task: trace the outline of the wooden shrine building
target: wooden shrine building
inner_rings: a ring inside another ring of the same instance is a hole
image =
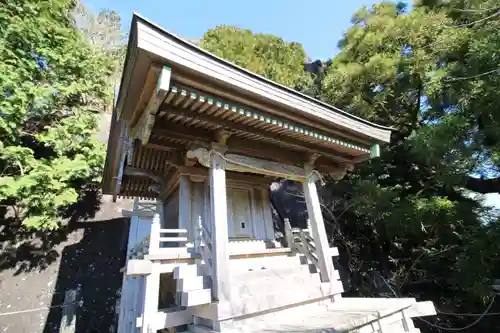
[[[358,163],[379,156],[380,144],[390,141],[390,129],[371,123],[254,74],[217,57],[134,14],[121,85],[113,115],[102,187],[105,194],[135,198],[134,209],[122,213],[131,217],[127,258],[121,296],[118,331],[122,333],[184,330],[192,332],[418,332],[410,317],[436,314],[432,303],[406,299],[342,298],[343,286],[332,260],[339,252],[328,243],[317,191],[317,180],[325,173],[339,180]],[[284,239],[276,239],[269,200],[269,186],[276,177],[302,183],[309,219],[308,229],[292,229],[287,221]]]

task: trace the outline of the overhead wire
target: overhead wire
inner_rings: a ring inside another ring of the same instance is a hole
[[[494,7],[482,9],[478,9],[460,8],[452,8],[454,7],[450,8],[451,11],[464,12],[478,13],[482,13],[494,10],[500,9],[500,7]]]
[[[475,321],[468,325],[460,328],[445,327],[443,326],[437,325],[426,320],[422,318],[418,317],[417,318],[428,325],[441,330],[454,331],[461,331],[469,328],[474,326],[480,322],[486,315],[489,311],[493,305],[495,300],[495,297],[493,297],[490,303],[486,309]]]
[[[500,71],[500,68],[495,68],[497,69],[490,70],[486,72],[481,73],[474,75],[462,77],[453,77],[448,79],[444,79],[444,82],[450,83],[448,82],[454,82],[459,81],[472,79],[484,76]]]
[[[83,301],[79,300],[79,301],[70,302],[52,306],[48,306],[44,307],[21,310],[8,312],[0,313],[0,316],[14,315],[19,314],[34,312],[46,310],[49,310],[53,308],[64,307],[66,307],[73,304],[78,304],[80,308],[83,304]]]

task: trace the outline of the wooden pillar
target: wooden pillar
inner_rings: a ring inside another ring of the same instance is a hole
[[[210,203],[212,246],[212,279],[213,283],[212,292],[213,297],[220,302],[226,301],[230,301],[229,265],[228,236],[227,202],[226,187],[225,162],[219,154],[215,153],[210,155],[209,177],[210,179]]]
[[[307,165],[305,167],[307,178],[305,182],[303,182],[303,189],[307,207],[310,223],[310,229],[316,248],[316,253],[318,257],[318,265],[320,270],[320,274],[322,282],[327,282],[334,281],[333,276],[334,268],[330,249],[326,232],[316,185],[316,177],[312,172],[312,167]]]
[[[191,217],[191,183],[188,176],[182,174],[179,179],[179,214],[178,229],[185,229],[188,231],[187,235],[189,243],[192,243],[194,239],[194,234],[193,225]]]
[[[159,302],[160,286],[160,267],[161,263],[152,263],[152,272],[145,277],[145,293],[144,300],[143,317],[143,321],[141,329],[141,333],[147,333],[156,332],[157,329],[154,326],[156,314],[158,311]]]
[[[190,180],[192,183],[192,199],[193,197],[191,208],[192,212],[191,215],[192,225],[196,226],[196,231],[194,239],[195,243],[195,248],[197,252],[201,254],[201,229],[204,225],[207,229],[210,227],[210,223],[208,217],[206,213],[209,210],[208,205],[208,200],[206,200],[206,195],[205,178]]]
[[[141,333],[148,333],[156,331],[152,326],[155,321],[155,316],[158,311],[160,287],[160,267],[161,263],[152,263],[152,272],[145,277],[144,303],[143,308],[143,321],[141,329]],[[160,231],[161,227],[160,222],[160,214],[155,214],[152,222],[149,247],[149,254],[158,252],[160,245]]]

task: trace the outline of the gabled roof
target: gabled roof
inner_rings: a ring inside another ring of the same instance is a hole
[[[390,138],[391,128],[375,124],[346,112],[334,106],[330,105],[260,76],[208,52],[169,32],[139,15],[134,13],[132,21],[126,65],[134,62],[134,56],[138,50],[146,51],[153,60],[161,59],[173,67],[177,66],[188,69],[208,78],[223,82],[227,85],[246,94],[262,98],[276,105],[287,109],[296,114],[313,118],[328,126],[332,126],[351,132],[358,132],[361,136],[369,138],[376,142],[389,142]],[[124,98],[128,91],[127,79],[124,74],[118,100],[118,113],[121,114],[124,103]]]
[[[103,182],[103,193],[127,193],[133,196],[150,196],[149,186],[151,179],[144,179],[134,174],[123,175],[125,159],[130,167],[150,168],[156,172],[165,175],[174,172],[173,157],[182,154],[193,143],[204,141],[212,142],[219,131],[231,131],[231,137],[227,143],[228,149],[270,160],[281,158],[287,164],[300,164],[314,155],[317,165],[351,168],[355,164],[374,156],[378,156],[379,143],[390,142],[391,129],[365,120],[258,75],[218,57],[169,32],[134,13],[132,21],[123,73],[116,104],[112,117]],[[163,74],[168,72],[168,85],[163,87]],[[129,129],[138,144],[131,144]],[[135,135],[140,132],[149,134],[140,138]],[[163,91],[162,98],[156,98],[159,90]],[[155,112],[147,108],[155,104]],[[156,142],[148,142],[150,136]],[[120,192],[120,186],[124,188],[124,192]]]

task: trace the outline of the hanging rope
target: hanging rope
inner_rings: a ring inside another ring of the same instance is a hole
[[[213,149],[209,151],[208,150],[208,155],[209,159],[214,154],[218,156],[226,162],[228,162],[237,165],[242,166],[258,171],[266,173],[269,173],[269,170],[252,165],[247,164],[243,162],[236,161],[226,157],[225,155]],[[325,182],[322,176],[318,171],[313,169],[311,172],[305,175],[305,179],[307,179],[314,174],[318,177],[322,186],[324,186]]]

